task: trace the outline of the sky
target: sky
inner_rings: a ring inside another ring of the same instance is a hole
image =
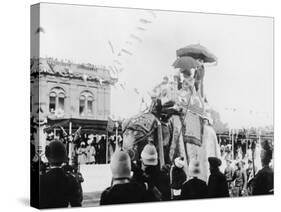
[[[67,59],[77,63],[90,63],[109,67],[114,65],[118,68],[122,69],[118,75],[112,74],[119,79],[119,83],[124,84],[124,89],[118,85],[112,89],[111,102],[111,111],[113,116],[125,118],[137,114],[143,106],[141,103],[142,97],[148,104],[150,99],[148,92],[161,82],[164,76],[171,76],[177,72],[172,66],[176,58],[176,50],[190,44],[200,44],[208,48],[218,59],[217,64],[206,65],[204,84],[205,93],[211,107],[220,113],[222,120],[232,127],[240,127],[273,125],[273,103],[274,99],[273,86],[274,69],[273,62],[274,55],[273,24],[273,18],[225,15],[162,11],[128,9],[51,4],[41,4],[40,17],[40,25],[44,28],[44,32],[40,33],[40,56]],[[123,48],[131,53],[121,52]],[[118,60],[122,65],[117,64],[114,60]],[[143,23],[145,19],[149,23]]]

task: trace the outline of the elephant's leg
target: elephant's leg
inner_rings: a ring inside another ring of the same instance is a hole
[[[173,116],[170,118],[171,128],[172,132],[170,132],[171,137],[171,141],[169,153],[169,157],[171,162],[174,162],[174,159],[178,157],[183,157],[186,162],[184,168],[185,172],[188,173],[188,167],[189,159],[188,155],[186,151],[187,151],[184,144],[182,133],[181,125],[181,121],[179,117],[177,116]]]

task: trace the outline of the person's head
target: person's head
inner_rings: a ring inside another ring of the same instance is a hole
[[[181,168],[182,169],[183,168],[185,164],[184,161],[184,157],[177,157],[176,159],[175,157],[174,163],[177,168]]]
[[[231,160],[228,159],[226,160],[227,166],[231,166]]]
[[[272,159],[273,152],[273,148],[269,142],[268,140],[264,140],[266,141],[262,141],[261,144],[262,149],[261,150],[261,154],[260,154],[262,166],[268,166],[270,162]]]
[[[199,174],[200,176],[201,170],[200,165],[200,161],[196,160],[191,160],[189,164],[188,171],[189,169],[189,175],[192,177],[198,177]]]
[[[204,64],[204,60],[200,58],[196,60],[199,64],[199,66],[205,65]]]
[[[212,173],[218,171],[221,164],[221,160],[219,158],[215,157],[209,157],[208,159],[210,172]]]
[[[237,169],[241,170],[240,169],[243,167],[242,161],[238,161],[236,164]]]
[[[118,151],[115,151],[111,158],[110,166],[113,180],[124,179],[129,179],[131,176],[131,163],[129,155],[124,151],[116,150]]]
[[[169,79],[166,75],[164,78],[163,76],[163,83],[165,83],[163,84],[168,83]]]
[[[253,166],[253,164],[252,160],[249,159],[248,162],[248,166],[251,167]]]
[[[190,68],[192,69],[181,69],[181,73],[183,74],[184,78],[194,78],[195,70],[196,72],[195,68]]]
[[[173,78],[174,82],[178,82],[180,80],[180,76],[178,75],[174,75]]]
[[[63,164],[61,163],[67,162],[67,154],[66,149],[62,142],[58,141],[59,140],[55,140],[51,142],[50,143],[50,144],[46,146],[45,150],[45,154],[47,158],[50,165],[59,166]]]
[[[158,156],[157,151],[154,145],[149,143],[150,144],[145,145],[145,146],[142,151],[141,154],[141,160],[144,167],[151,166],[156,166],[158,163]]]

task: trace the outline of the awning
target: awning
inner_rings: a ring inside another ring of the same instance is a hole
[[[70,123],[71,121],[72,127],[72,133],[76,131],[80,126],[81,128],[82,133],[86,133],[101,134],[106,134],[107,126],[107,120],[100,120],[80,119],[70,118],[66,119],[52,119],[48,118],[47,123],[47,127],[45,130],[47,131],[52,130],[60,126],[63,127],[66,132],[68,132]]]

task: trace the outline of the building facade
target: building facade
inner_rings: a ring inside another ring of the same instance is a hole
[[[106,133],[106,124],[111,112],[110,110],[111,106],[110,100],[111,90],[111,86],[115,84],[117,79],[111,77],[109,70],[104,67],[100,67],[90,64],[75,64],[68,61],[61,61],[51,58],[31,59],[31,78],[31,90],[30,94],[31,114],[32,121],[36,122],[37,128],[35,138],[33,142],[38,149],[39,154],[44,154],[44,150],[46,145],[46,134],[44,130],[49,126],[64,121],[70,120],[73,131],[81,126],[82,130],[86,129],[95,134],[97,133],[102,134]],[[64,127],[70,135],[72,131],[69,127]],[[76,121],[76,127],[74,125]]]
[[[60,61],[50,58],[31,59],[31,104],[34,108],[31,108],[32,113],[38,112],[42,122],[44,118],[56,119],[69,118],[99,120],[107,120],[110,113],[110,100],[111,86],[117,81],[110,76],[110,72],[106,68],[88,64],[75,64],[64,61]]]

